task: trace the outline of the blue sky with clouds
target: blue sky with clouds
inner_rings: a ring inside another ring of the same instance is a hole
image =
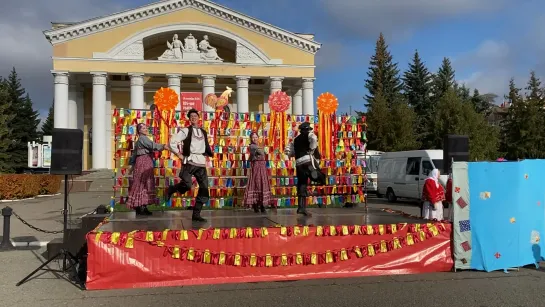
[[[459,81],[483,92],[492,92],[501,96],[505,93],[509,79],[514,76],[521,87],[525,84],[530,70],[535,70],[540,77],[545,77],[545,4],[542,0],[354,0],[216,0],[215,2],[290,31],[315,34],[317,41],[324,44],[316,57],[317,73],[315,96],[329,90],[340,99],[340,111],[363,110],[364,83],[369,59],[373,52],[375,42],[380,32],[384,33],[394,58],[402,72],[405,68],[417,48],[431,71],[436,71],[443,57],[451,58]],[[58,0],[38,1],[3,0],[0,4],[0,75],[6,76],[12,66],[16,67],[37,108],[44,114],[52,101],[53,82],[49,72],[51,68],[51,47],[41,32],[50,27],[49,21],[76,21],[112,13],[150,3],[146,0]]]

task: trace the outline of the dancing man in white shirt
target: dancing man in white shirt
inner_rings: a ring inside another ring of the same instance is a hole
[[[193,208],[192,221],[205,222],[207,221],[200,216],[203,205],[209,201],[208,177],[206,167],[206,157],[213,157],[213,153],[208,142],[207,132],[199,126],[199,114],[197,110],[191,109],[187,114],[190,120],[191,126],[182,129],[176,134],[171,136],[170,145],[172,152],[178,156],[182,162],[182,169],[180,173],[181,182],[168,188],[167,193],[167,199],[170,199],[173,194],[177,192],[181,195],[191,190],[192,184],[192,178],[194,176],[199,186],[195,207]],[[182,142],[182,152],[180,152],[178,146]]]

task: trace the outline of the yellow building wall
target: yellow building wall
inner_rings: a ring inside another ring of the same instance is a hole
[[[58,44],[53,47],[53,57],[62,57],[92,58],[94,52],[107,52],[121,42],[141,31],[158,27],[183,23],[190,24],[204,24],[227,31],[244,38],[254,45],[259,48],[271,59],[282,59],[284,64],[299,65],[314,65],[314,55],[263,35],[249,30],[243,27],[227,22],[192,8],[185,9],[111,29]]]
[[[144,61],[138,62],[128,62],[93,60],[53,59],[53,64],[54,70],[87,73],[94,71],[98,71],[113,74],[125,74],[131,72],[137,72],[147,74],[166,74],[178,72],[187,75],[210,75],[227,76],[246,75],[254,77],[261,77],[280,76],[290,78],[314,77],[314,67],[263,66],[251,66],[220,64],[199,64],[148,62]]]

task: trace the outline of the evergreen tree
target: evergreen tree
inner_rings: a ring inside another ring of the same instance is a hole
[[[473,94],[470,101],[474,108],[477,113],[485,115],[485,117],[489,116],[492,110],[492,108],[494,104],[494,102],[497,97],[497,95],[492,93],[482,94],[482,96],[478,90],[479,89],[474,89]]]
[[[418,149],[420,144],[415,137],[416,133],[415,129],[416,115],[413,109],[403,100],[397,100],[392,107],[390,114],[390,123],[388,148],[392,151],[401,151]]]
[[[416,136],[418,141],[422,144],[423,148],[428,148],[430,141],[429,139],[431,134],[430,128],[430,124],[435,105],[432,103],[430,95],[431,91],[432,77],[419,55],[418,51],[415,51],[412,62],[409,66],[408,70],[404,73],[403,78],[405,95],[408,103],[414,110],[416,128],[418,132]]]
[[[541,85],[541,81],[532,70],[526,89],[527,93],[526,98],[526,115],[525,120],[528,127],[526,138],[526,158],[545,158],[545,140],[544,142],[545,134],[545,123],[543,114],[545,106],[545,98],[542,91]]]
[[[371,104],[377,92],[381,92],[389,107],[393,104],[402,88],[402,84],[399,75],[399,70],[396,63],[393,62],[393,58],[388,50],[388,46],[381,32],[376,44],[375,53],[371,58],[369,67],[368,76],[365,86],[369,93],[366,97],[367,103],[367,107]]]
[[[438,104],[434,119],[435,130],[434,145],[437,148],[443,148],[443,137],[447,134],[451,134],[468,135],[470,144],[470,159],[475,160],[496,159],[499,143],[498,134],[498,130],[488,124],[483,115],[479,114],[474,110],[472,105],[463,101],[454,88],[449,88],[442,96]]]
[[[10,122],[8,126],[10,128],[13,144],[9,150],[10,160],[12,164],[12,168],[16,170],[26,167],[28,156],[27,142],[38,141],[38,133],[37,128],[39,124],[39,113],[33,109],[32,101],[21,85],[20,80],[14,68],[10,74],[7,80],[8,93],[10,98],[11,104],[9,108],[9,114],[17,114]]]
[[[415,117],[413,111],[402,98],[401,92],[403,85],[400,79],[397,64],[393,62],[393,58],[389,51],[386,43],[381,33],[376,43],[375,54],[371,57],[367,80],[365,86],[370,94],[366,96],[367,104],[367,118],[369,125],[368,129],[370,149],[386,151],[394,150],[400,147],[409,148],[410,142],[414,142],[414,121]]]
[[[525,158],[526,152],[526,145],[524,140],[528,130],[525,120],[526,114],[526,105],[524,99],[520,93],[521,89],[516,86],[514,79],[511,79],[509,85],[509,92],[506,98],[510,104],[507,115],[502,125],[502,134],[504,141],[502,145],[502,151],[505,152],[506,156],[509,160],[513,160]]]
[[[8,88],[6,81],[0,78],[0,173],[9,173],[14,171],[12,168],[12,163],[10,162],[10,158],[9,151],[12,144],[11,131],[8,125],[15,116],[9,112],[11,104]]]
[[[465,130],[466,120],[463,113],[463,104],[460,98],[457,94],[454,88],[451,88],[446,90],[438,102],[435,114],[434,115],[434,131],[433,148],[443,148],[443,139],[446,134],[464,134]]]
[[[465,86],[465,84],[460,85],[456,84],[455,83],[455,87],[457,91],[458,95],[463,102],[469,101],[471,97],[470,94],[470,89]]]
[[[51,107],[49,109],[48,115],[43,124],[42,123],[41,132],[42,136],[45,135],[52,135],[52,133],[54,126],[54,107],[52,104]]]
[[[390,129],[390,124],[389,109],[387,101],[382,95],[381,91],[376,91],[368,106],[367,111],[368,135],[368,145],[370,149],[380,150],[384,151],[388,150],[388,137],[387,135]]]
[[[455,72],[453,68],[449,59],[445,57],[442,62],[441,66],[438,71],[433,78],[433,83],[432,92],[434,97],[436,101],[439,101],[442,96],[450,89],[455,88]]]

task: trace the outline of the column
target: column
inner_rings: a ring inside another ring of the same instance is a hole
[[[92,107],[92,169],[107,169],[106,152],[106,126],[111,121],[106,119],[106,102],[107,96],[106,92],[107,76],[106,72],[90,72],[93,76]]]
[[[237,108],[236,112],[241,113],[248,113],[249,111],[249,83],[250,77],[248,76],[236,76],[236,83],[237,87],[236,91],[237,103]]]
[[[168,82],[168,87],[173,90],[178,94],[179,100],[176,110],[179,111],[182,109],[181,106],[181,99],[180,95],[181,89],[181,79],[182,75],[180,74],[167,74]]]
[[[69,76],[68,72],[62,72],[52,71],[54,78],[54,128],[68,128],[68,115],[69,81]]]
[[[83,87],[78,87],[76,92],[77,117],[77,123],[76,128],[82,130],[85,134],[84,127],[85,112],[84,105],[84,91]],[[84,156],[88,154],[87,153],[86,151],[82,151],[82,161],[85,161]]]
[[[270,89],[263,89],[263,108],[262,112],[266,114],[271,112],[270,111],[268,100],[270,95]]]
[[[302,88],[297,88],[296,90],[295,88],[292,98],[292,113],[295,115],[302,115],[303,113],[303,103],[302,92]]]
[[[73,129],[77,129],[78,125],[77,124],[78,116],[77,95],[77,88],[75,84],[70,84],[69,87],[67,111],[68,118],[68,128]]]
[[[282,77],[271,77],[270,80],[270,90],[269,94],[271,94],[275,92],[283,90],[282,89],[282,82],[284,78]],[[263,108],[267,110],[266,111],[265,113],[270,113],[270,108],[268,102],[268,96],[267,99],[267,103],[265,108]]]
[[[302,81],[302,101],[303,115],[313,115],[315,114],[314,109],[314,103],[313,90],[314,82],[315,78],[303,78]]]
[[[111,87],[107,86],[106,90],[105,111],[106,125],[105,125],[106,155],[106,163],[105,168],[112,169],[112,163],[113,159],[112,152],[112,144],[114,136],[112,132],[112,110],[111,91]]]
[[[84,103],[84,90],[82,87],[78,87],[80,88],[77,88],[76,96],[77,112],[77,129],[81,129],[83,132],[84,128],[84,120],[85,116]]]
[[[287,110],[286,109],[286,114],[293,114],[293,96],[294,92],[292,88],[289,88],[286,92],[290,100],[290,104]]]
[[[144,102],[144,73],[130,73],[130,86],[131,90],[130,91],[131,95],[130,106],[131,109],[145,109]]]
[[[203,75],[201,76],[203,87],[202,92],[202,96],[204,108],[205,113],[206,112],[212,112],[216,110],[204,103],[205,100],[207,95],[211,93],[215,93],[215,82],[216,76],[214,75]]]

